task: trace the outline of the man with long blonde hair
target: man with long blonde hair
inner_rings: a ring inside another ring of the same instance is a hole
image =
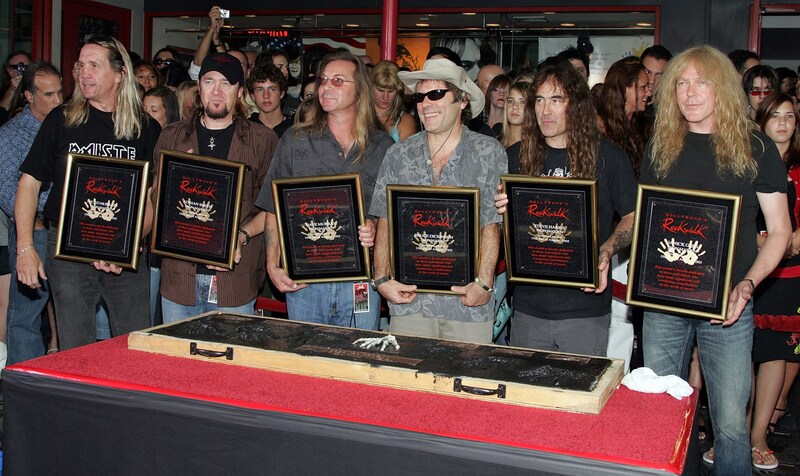
[[[751,386],[751,356],[753,329],[752,297],[756,287],[776,266],[784,255],[791,233],[786,201],[786,170],[773,142],[760,132],[752,129],[747,117],[745,99],[733,66],[724,54],[709,45],[689,49],[676,56],[667,66],[655,93],[656,115],[655,134],[642,163],[641,183],[733,194],[743,196],[734,260],[733,278],[727,317],[724,323],[647,311],[644,318],[643,336],[644,364],[660,375],[676,374],[688,378],[688,364],[696,337],[708,394],[715,438],[714,453],[704,455],[704,460],[714,463],[716,475],[751,475],[751,461],[763,456],[755,449],[751,450],[746,418],[746,408]],[[756,218],[759,208],[763,211],[768,235],[760,250],[756,244]]]
[[[76,66],[79,70],[78,83],[72,100],[64,106],[54,109],[45,119],[27,157],[20,167],[21,172],[15,204],[15,214],[17,230],[17,273],[19,281],[32,288],[39,288],[44,280],[49,279],[57,315],[60,349],[68,349],[95,342],[96,338],[95,320],[96,308],[101,298],[107,304],[113,335],[119,335],[149,326],[149,273],[144,266],[137,271],[129,270],[101,261],[93,262],[93,269],[85,264],[53,258],[68,154],[73,153],[136,160],[150,161],[161,126],[147,115],[139,98],[128,53],[118,40],[105,36],[94,36],[82,48]],[[44,263],[33,245],[33,233],[39,193],[42,183],[52,181],[52,189],[44,208],[43,219],[50,228],[48,254]],[[149,221],[145,218],[144,233],[149,232]],[[114,209],[110,200],[105,202],[109,210]],[[148,202],[147,215],[153,212]]]
[[[282,137],[256,205],[266,211],[267,269],[271,281],[278,291],[285,293],[289,319],[311,322],[371,329],[378,329],[380,298],[366,283],[346,282],[319,283],[309,285],[295,283],[280,266],[280,247],[276,215],[270,183],[272,179],[356,173],[360,175],[364,209],[368,210],[378,172],[387,149],[395,142],[384,132],[375,112],[367,70],[361,61],[349,52],[341,51],[325,55],[319,66],[320,74],[317,78],[317,93],[311,105],[311,120],[296,125]],[[357,228],[361,246],[372,247],[375,234],[375,220],[368,218],[365,224]]]

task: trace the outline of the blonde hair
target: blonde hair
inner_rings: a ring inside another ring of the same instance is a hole
[[[662,179],[668,175],[683,148],[689,125],[679,108],[676,85],[680,77],[689,66],[693,66],[704,80],[708,81],[715,94],[714,111],[715,128],[710,135],[715,151],[717,173],[722,178],[733,177],[751,180],[757,175],[757,165],[753,158],[750,140],[752,125],[746,113],[747,105],[740,81],[730,60],[722,52],[710,46],[701,46],[691,48],[679,54],[668,63],[654,96],[656,108],[655,129],[653,136],[651,156],[656,177]]]
[[[119,140],[127,140],[140,137],[144,126],[149,120],[138,94],[137,85],[129,56],[123,45],[117,39],[107,36],[93,36],[84,44],[93,44],[105,48],[108,52],[108,59],[112,70],[116,73],[121,73],[122,79],[118,86],[116,93],[116,106],[112,114],[115,138]],[[81,87],[76,87],[72,98],[64,109],[66,127],[77,127],[87,122],[89,115],[89,102],[82,94]]]
[[[386,60],[382,60],[372,68],[371,77],[372,85],[379,88],[383,89],[396,91],[396,94],[391,105],[389,107],[389,115],[392,119],[392,125],[396,122],[404,108],[403,95],[404,97],[404,85],[398,76],[399,68],[396,64]]]

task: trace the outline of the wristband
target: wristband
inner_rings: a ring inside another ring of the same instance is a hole
[[[373,290],[377,291],[379,286],[384,283],[392,279],[394,279],[389,275],[387,275],[377,280],[373,279],[371,283],[372,285]]]
[[[251,238],[251,236],[242,228],[241,228],[237,231],[240,233],[244,235],[245,236],[245,240],[242,244],[243,246],[248,244]]]
[[[477,276],[474,281],[477,284],[483,289],[488,292],[491,293],[495,290],[494,289],[489,287],[483,282],[479,276]]]
[[[756,286],[754,282],[751,278],[744,278],[743,281],[748,281],[751,285],[754,292],[756,288]]]
[[[31,249],[34,245],[34,243],[31,243],[29,244],[17,252],[16,255],[19,256]]]

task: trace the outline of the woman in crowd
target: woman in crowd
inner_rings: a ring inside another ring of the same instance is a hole
[[[779,82],[778,77],[773,68],[759,64],[747,70],[742,79],[743,88],[748,100],[748,113],[750,118],[754,119],[761,103],[770,95],[779,90]]]
[[[786,411],[788,393],[799,368],[800,356],[794,352],[800,348],[800,316],[798,310],[800,303],[797,292],[800,287],[800,245],[800,232],[796,226],[800,217],[800,203],[797,198],[800,193],[800,135],[797,131],[797,115],[792,98],[785,93],[777,92],[765,98],[756,114],[755,120],[762,130],[775,142],[787,168],[787,188],[788,204],[793,230],[792,238],[783,261],[759,286],[754,297],[754,310],[753,363],[758,366],[755,387],[751,433],[754,466],[760,469],[775,469],[779,463],[767,444],[767,434],[777,421]],[[758,235],[759,247],[766,238]]]
[[[502,129],[498,135],[497,138],[507,150],[513,145],[519,143],[521,140],[522,127],[526,112],[525,106],[528,96],[529,83],[525,82],[515,82],[510,88],[505,99],[504,115],[502,125]]]
[[[176,92],[179,109],[180,120],[185,120],[189,119],[193,116],[197,106],[198,98],[196,81],[185,81],[179,85],[177,93]]]
[[[403,98],[404,86],[398,75],[399,67],[394,63],[387,61],[381,61],[371,70],[372,89],[371,89],[377,115],[385,130],[397,143],[418,132],[413,117],[405,113]]]
[[[144,60],[138,60],[133,64],[134,74],[137,82],[142,85],[145,91],[146,92],[154,87],[163,85],[163,81],[160,73],[154,65],[148,61]]]
[[[641,161],[647,141],[652,130],[652,126],[643,113],[648,103],[647,82],[646,69],[638,58],[625,58],[614,63],[608,71],[597,101],[597,108],[600,119],[600,128],[604,136],[623,149],[631,160],[635,172],[638,176]]]
[[[316,75],[312,74],[304,79],[301,86],[301,95],[300,97],[301,101],[307,99],[315,95],[316,89]]]
[[[487,96],[485,99],[485,107],[487,111],[487,125],[493,130],[495,134],[499,133],[503,123],[506,100],[511,83],[510,78],[504,74],[500,74],[492,79],[487,88]]]
[[[180,120],[179,113],[178,103],[176,95],[167,86],[158,86],[147,91],[144,96],[143,102],[146,112],[158,122],[162,128],[168,124]]]

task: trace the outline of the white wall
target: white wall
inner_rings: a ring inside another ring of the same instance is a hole
[[[144,0],[104,0],[97,2],[131,10],[131,36],[130,41],[131,49],[141,54],[143,50],[144,20]],[[51,47],[52,57],[51,62],[57,65],[61,63],[62,23],[62,0],[52,0],[52,42]]]

